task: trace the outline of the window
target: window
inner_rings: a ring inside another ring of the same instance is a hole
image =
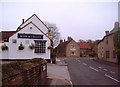
[[[73,48],[74,48],[74,44],[71,44],[70,47]]]
[[[72,55],[74,55],[74,52],[72,52]]]
[[[46,41],[44,40],[35,40],[35,53],[46,53]]]
[[[17,40],[15,39],[12,40],[13,43],[17,43]]]
[[[113,53],[113,58],[116,58],[116,54],[114,50]]]
[[[32,29],[32,27],[29,28]]]
[[[110,52],[108,51],[106,51],[106,58],[109,58],[110,56]]]
[[[76,55],[75,52],[71,52],[71,55]]]

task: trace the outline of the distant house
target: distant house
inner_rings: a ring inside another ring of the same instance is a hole
[[[80,54],[81,58],[83,55],[84,57],[89,56],[89,55],[91,51],[91,45],[89,43],[85,42],[80,42],[79,45],[80,50]]]
[[[80,57],[80,53],[79,55],[80,51],[79,46],[76,42],[77,41],[75,41],[70,37],[68,37],[67,41],[63,41],[61,40],[59,45],[55,48],[55,50],[57,57]]]
[[[113,39],[114,35],[114,34],[117,30],[118,32],[119,27],[119,23],[117,22],[115,22],[114,29],[113,27],[112,31],[108,32],[110,31],[107,31],[106,30],[105,35],[101,41],[100,39],[100,42],[98,44],[98,58],[102,60],[109,61],[110,62],[117,63],[118,61],[115,51],[114,42],[114,37]]]
[[[39,58],[43,58],[47,60],[50,60],[50,49],[47,48],[50,46],[50,39],[49,39],[47,34],[49,30],[48,29],[44,24],[38,17],[36,14],[33,14],[32,16],[25,21],[23,20],[22,24],[20,25],[16,31],[4,31],[0,32],[0,34],[2,37],[1,39],[0,37],[0,41],[3,43],[0,43],[2,56],[2,59],[29,59],[37,57]]]

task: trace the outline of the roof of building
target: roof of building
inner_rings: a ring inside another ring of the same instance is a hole
[[[1,41],[5,41],[9,39],[9,37],[10,37],[15,33],[17,32],[15,31],[1,31],[0,34],[1,37],[0,38]]]
[[[30,22],[22,27],[20,27],[22,24],[20,25],[16,31],[1,31],[0,34],[1,37],[0,38],[1,41],[8,42],[9,38],[10,37],[16,33],[17,32],[21,30],[25,27],[31,23],[38,29],[47,37],[49,38],[42,30],[31,21]],[[48,29],[46,25],[40,20],[36,14],[34,14],[26,20],[23,24],[26,22],[31,18],[31,17],[36,16],[41,23]]]
[[[63,42],[59,42],[61,43],[55,48],[58,49],[60,50],[61,49],[65,51],[67,45],[72,41],[74,41],[70,36],[69,40]]]
[[[85,42],[81,42],[80,44],[79,42],[80,49],[91,49],[91,48],[90,44]]]
[[[28,18],[28,19],[24,21],[25,22],[21,24],[17,29],[17,31],[21,29],[21,26],[34,16],[47,28],[49,31],[49,29],[39,17],[35,14],[33,14],[33,15]],[[33,22],[33,21],[32,20],[32,22]]]
[[[71,42],[71,40],[63,42],[62,42],[56,47],[64,48],[68,45],[67,44]]]
[[[98,44],[100,43],[107,37],[114,34],[116,32],[120,30],[119,23],[120,22],[115,22],[114,28],[110,31],[108,35],[106,35],[102,38],[103,39],[99,41]]]

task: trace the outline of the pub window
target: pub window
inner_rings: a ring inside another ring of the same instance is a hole
[[[17,41],[18,40],[14,39],[13,38],[12,43],[17,43]]]
[[[35,53],[46,53],[46,41],[36,40],[35,41]]]

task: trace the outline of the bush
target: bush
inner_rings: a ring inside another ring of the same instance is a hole
[[[22,43],[21,41],[19,48],[18,46],[18,48],[19,50],[23,50],[24,48],[23,44]]]
[[[29,61],[29,62],[39,64],[46,64],[47,62],[47,61],[41,58],[34,58],[30,60]]]
[[[1,48],[4,52],[4,50],[8,50],[8,45],[7,47],[5,43],[4,45],[1,46]]]
[[[34,49],[35,48],[34,44],[31,44],[29,47],[30,49]]]

